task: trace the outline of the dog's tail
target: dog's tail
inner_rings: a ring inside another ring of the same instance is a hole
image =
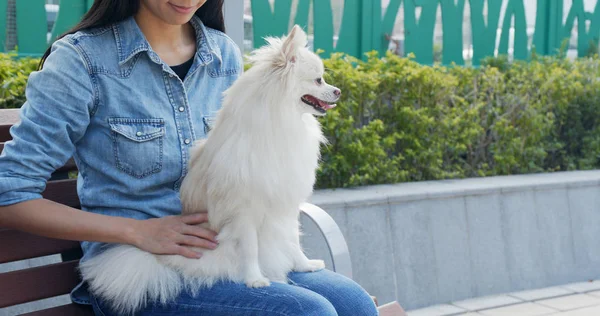
[[[165,303],[175,298],[182,289],[182,280],[176,272],[160,263],[156,256],[129,245],[120,245],[107,250],[80,264],[80,269],[83,280],[87,282],[92,294],[103,299],[120,315],[128,315],[143,307],[148,301]]]

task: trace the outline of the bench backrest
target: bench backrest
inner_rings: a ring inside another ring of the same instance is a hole
[[[70,293],[80,280],[77,267],[82,254],[79,242],[54,239],[42,237],[14,230],[0,228],[0,264],[21,260],[56,254],[61,254],[62,262],[53,264],[3,273],[0,273],[0,308],[6,307]],[[42,195],[47,199],[76,208],[81,207],[76,190],[76,179],[68,179],[68,172],[77,170],[74,163],[71,159],[67,164],[54,173],[48,183]],[[93,315],[91,309],[73,304],[71,304],[31,313],[26,315],[50,316],[69,315]],[[2,152],[5,142],[11,139],[8,128],[18,122],[18,110],[0,110],[0,153]]]

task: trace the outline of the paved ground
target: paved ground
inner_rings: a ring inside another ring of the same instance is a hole
[[[529,291],[518,292],[472,299],[444,304],[407,312],[408,316],[525,316],[543,316],[547,315],[566,316],[600,316],[600,280],[588,282],[577,283]]]

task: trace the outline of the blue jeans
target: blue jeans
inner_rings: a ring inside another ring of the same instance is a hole
[[[322,270],[317,272],[307,273],[289,273],[289,284],[273,283],[269,287],[259,288],[249,288],[244,284],[229,282],[218,283],[210,288],[202,289],[194,296],[184,290],[176,300],[165,305],[155,304],[149,304],[135,315],[143,316],[154,315],[173,315],[188,316],[193,315],[228,316],[267,315],[290,316],[294,315],[311,316],[351,315],[364,316],[379,315],[370,296],[356,283],[350,279],[328,270]],[[97,316],[117,316],[102,302],[92,296],[92,302],[94,311]]]

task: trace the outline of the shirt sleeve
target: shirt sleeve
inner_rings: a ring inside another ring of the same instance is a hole
[[[20,110],[20,122],[9,129],[13,139],[7,142],[0,157],[0,206],[9,205],[29,200],[40,198],[47,181],[55,170],[65,164],[75,151],[75,145],[83,136],[90,121],[90,114],[94,104],[94,96],[92,80],[81,51],[69,42],[68,38],[64,38],[52,44],[52,51],[41,70],[30,74],[25,92],[27,100]]]

